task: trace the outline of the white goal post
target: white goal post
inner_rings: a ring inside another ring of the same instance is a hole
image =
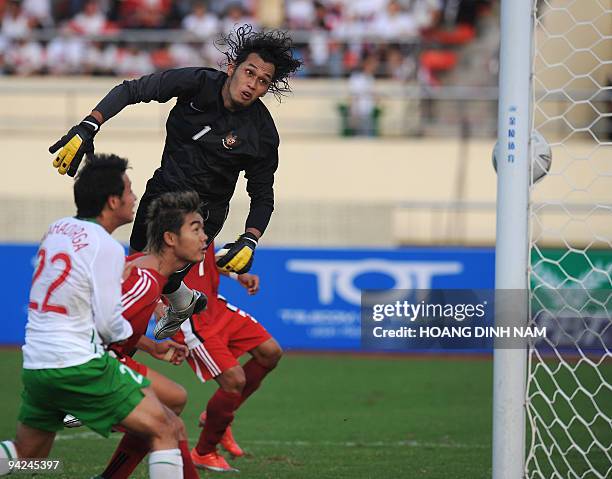
[[[494,356],[493,423],[493,479],[612,478],[612,0],[502,0],[497,163],[496,323],[505,324],[510,319],[523,325],[548,325],[554,334],[542,341],[528,343],[524,349],[495,349]],[[530,137],[533,130],[543,136],[552,149],[552,168],[539,184],[531,183]],[[497,305],[502,290],[526,290],[526,301],[515,304],[510,313]]]
[[[501,31],[498,120],[497,207],[495,277],[496,290],[527,290],[529,171],[528,162],[529,140],[532,127],[531,116],[531,85],[530,76],[532,61],[532,0],[501,0]],[[524,407],[527,357],[525,349],[495,349],[493,364],[494,375],[493,400],[493,479],[518,479],[523,477],[524,465],[525,413]],[[527,324],[528,308],[525,302],[523,311],[518,307],[515,311],[519,320]],[[496,310],[496,325],[507,324],[509,318],[502,318]]]

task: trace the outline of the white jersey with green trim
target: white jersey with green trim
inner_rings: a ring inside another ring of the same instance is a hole
[[[67,217],[54,222],[49,228],[39,248],[30,292],[25,340],[23,348],[24,369],[63,368],[83,364],[96,357],[101,357],[104,353],[103,345],[128,338],[132,333],[131,325],[122,317],[121,292],[121,283],[125,260],[123,247],[101,226],[93,222]]]

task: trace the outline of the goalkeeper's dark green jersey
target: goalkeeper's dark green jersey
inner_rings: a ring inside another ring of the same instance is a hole
[[[95,108],[107,121],[128,105],[153,100],[164,103],[173,98],[178,98],[166,122],[166,138],[161,164],[147,184],[146,192],[141,201],[141,206],[147,205],[152,198],[164,192],[191,189],[197,191],[207,207],[206,232],[211,239],[219,232],[225,220],[239,174],[244,170],[251,204],[245,228],[254,227],[263,233],[267,226],[274,207],[273,182],[278,163],[279,137],[271,115],[259,99],[243,110],[233,112],[224,108],[221,90],[228,74],[210,68],[180,68],[166,71],[123,82],[115,87]],[[139,208],[130,243],[135,250],[142,250],[145,245],[144,216],[147,210]]]

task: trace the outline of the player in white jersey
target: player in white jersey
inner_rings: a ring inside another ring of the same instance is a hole
[[[63,368],[85,363],[104,354],[103,343],[109,344],[131,336],[130,324],[122,320],[120,304],[116,300],[121,294],[121,278],[124,266],[122,246],[100,225],[94,222],[67,216],[57,221],[50,226],[38,250],[36,268],[31,289],[27,324],[23,352],[25,369]]]
[[[156,479],[183,477],[181,456],[178,447],[176,423],[149,387],[150,381],[108,355],[104,346],[125,340],[132,335],[131,325],[122,317],[121,284],[125,263],[123,247],[109,235],[117,228],[133,220],[136,199],[126,172],[127,161],[114,155],[100,155],[89,160],[76,178],[74,189],[77,217],[60,219],[50,226],[40,245],[30,294],[24,358],[22,402],[15,441],[0,441],[0,475],[11,471],[9,460],[20,458],[43,458],[48,456],[57,431],[63,428],[63,418],[66,413],[76,416],[87,426],[104,436],[108,436],[113,426],[119,424],[129,431],[149,437],[152,448],[149,461],[150,477]]]

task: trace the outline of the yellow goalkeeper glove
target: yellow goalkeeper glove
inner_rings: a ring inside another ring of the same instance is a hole
[[[249,271],[253,262],[255,249],[258,243],[257,238],[254,234],[247,232],[238,237],[236,241],[232,243],[228,243],[223,246],[215,256],[217,266],[224,271],[242,274]]]
[[[74,126],[59,140],[48,148],[50,153],[59,152],[53,162],[53,166],[57,169],[59,174],[63,175],[67,173],[69,176],[74,177],[76,173],[84,155],[94,153],[94,147],[93,138],[99,130],[101,124],[91,115],[85,118],[82,122]]]

